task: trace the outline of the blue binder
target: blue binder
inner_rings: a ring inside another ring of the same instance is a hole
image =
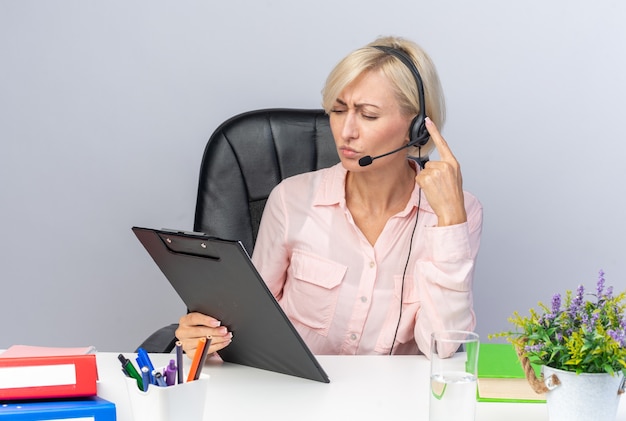
[[[68,399],[62,399],[35,401],[25,401],[21,402],[13,401],[7,401],[0,403],[0,420],[31,421],[38,421],[67,420],[83,418],[91,418],[95,421],[116,421],[116,411],[115,404],[104,399],[94,396],[94,397],[66,400]]]

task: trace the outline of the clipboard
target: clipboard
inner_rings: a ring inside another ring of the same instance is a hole
[[[217,353],[225,361],[326,383],[331,381],[284,312],[254,266],[241,242],[210,237],[201,233],[133,227],[132,230],[186,305],[189,311],[203,313],[215,317],[233,333],[233,342]]]

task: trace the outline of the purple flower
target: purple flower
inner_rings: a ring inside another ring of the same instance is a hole
[[[557,293],[558,294],[554,294],[552,298],[552,312],[555,316],[560,310],[561,302],[561,295]]]
[[[543,348],[543,344],[537,344],[533,345],[526,345],[525,347],[525,351],[528,352],[539,352]]]
[[[569,308],[568,312],[570,316],[570,318],[575,319],[578,312],[579,312],[584,300],[583,299],[584,293],[584,289],[583,285],[579,285],[576,292],[576,295],[572,301]]]
[[[555,316],[554,314],[546,314],[542,315],[539,321],[540,324],[546,327],[549,327],[552,321],[554,320]]]
[[[598,299],[602,298],[603,294],[604,286],[605,282],[604,275],[605,274],[603,270],[600,270],[598,279],[597,284],[597,295]]]
[[[607,329],[607,334],[614,340],[619,343],[622,347],[626,346],[626,332],[624,329],[620,330],[617,331],[612,329]]]
[[[574,303],[578,306],[579,306],[583,303],[584,295],[584,287],[583,285],[579,285],[576,292],[576,296],[574,300]]]
[[[582,321],[581,319],[582,326],[590,326],[591,324],[589,322],[589,317],[587,313],[586,312],[582,314]]]

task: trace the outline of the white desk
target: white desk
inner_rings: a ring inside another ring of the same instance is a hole
[[[205,367],[203,373],[211,375],[204,420],[226,419],[285,420],[333,420],[338,419],[379,420],[428,420],[429,361],[423,356],[317,356],[319,361],[331,379],[331,384],[326,384],[233,364],[211,361]],[[132,421],[126,388],[117,353],[101,353],[97,355],[100,380],[98,387],[98,395],[116,403],[118,421]],[[478,402],[476,421],[548,421],[547,408],[544,404],[487,403]],[[164,365],[174,356],[167,354],[150,354],[155,365]],[[626,421],[626,404],[622,397],[617,419]],[[185,357],[185,363],[189,366],[190,360]],[[124,354],[131,359],[132,354]]]

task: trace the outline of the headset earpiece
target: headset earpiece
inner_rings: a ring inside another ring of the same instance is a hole
[[[421,147],[427,144],[430,136],[426,128],[425,120],[420,113],[412,121],[410,127],[410,137],[408,146],[412,146]]]

